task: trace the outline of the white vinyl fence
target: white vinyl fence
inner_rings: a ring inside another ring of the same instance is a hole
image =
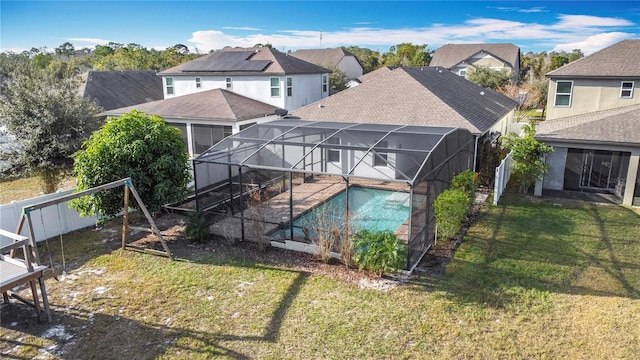
[[[42,209],[31,211],[31,217],[36,241],[41,241],[87,227],[91,226],[95,226],[97,220],[93,217],[80,217],[79,213],[73,209],[66,202],[55,205],[52,205]],[[13,232],[16,230],[21,215],[23,207],[33,204],[53,199],[73,193],[76,189],[70,189],[29,199],[19,201],[15,201],[8,204],[0,205],[0,228]],[[21,235],[28,236],[28,228],[25,223]],[[0,239],[0,243],[4,244],[7,239]]]
[[[505,157],[495,171],[494,193],[493,204],[496,206],[505,189],[510,178],[513,165],[513,161],[510,153]]]

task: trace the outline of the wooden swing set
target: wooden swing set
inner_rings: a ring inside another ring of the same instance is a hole
[[[57,205],[74,199],[122,186],[124,186],[124,197],[122,233],[122,249],[133,250],[166,257],[173,259],[172,255],[161,233],[148,210],[142,201],[130,178],[126,178],[58,198],[33,204],[23,207],[21,216],[15,233],[10,232],[0,229],[0,236],[11,239],[11,244],[0,247],[0,288],[5,303],[9,303],[9,298],[12,297],[35,308],[39,320],[41,320],[40,300],[37,293],[36,281],[39,285],[42,301],[47,320],[51,323],[52,319],[43,277],[44,270],[48,267],[41,264],[35,238],[34,228],[31,213],[36,210],[40,210],[49,206]],[[146,248],[127,243],[127,235],[130,228],[151,232],[158,237],[164,251]],[[129,193],[133,194],[136,201],[149,223],[150,229],[129,226]],[[29,301],[14,293],[12,289],[26,283],[30,285],[34,301]],[[28,237],[20,235],[26,222],[28,229]],[[22,249],[22,257],[17,257],[17,249]],[[62,243],[62,234],[60,238]]]

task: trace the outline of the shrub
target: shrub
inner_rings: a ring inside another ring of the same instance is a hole
[[[187,220],[185,227],[185,236],[189,241],[194,242],[201,242],[205,240],[209,237],[208,221],[206,213],[201,211],[197,211],[190,214]]]
[[[83,144],[83,149],[75,153],[73,174],[77,177],[77,191],[84,190],[114,181],[129,177],[149,211],[153,213],[158,212],[163,205],[182,199],[188,184],[191,179],[188,154],[184,151],[184,144],[179,130],[169,125],[160,117],[133,110],[117,118],[111,118]],[[115,216],[123,209],[124,192],[119,189],[111,189],[90,196],[86,196],[72,201],[72,206],[83,215],[92,215]],[[137,202],[131,202],[131,206],[137,208]]]
[[[368,230],[360,230],[350,239],[353,246],[353,260],[360,270],[364,269],[369,270],[379,275],[385,273],[398,271],[403,268],[406,263],[407,257],[407,247],[405,243],[398,239],[398,237],[389,230],[385,230],[380,232]]]
[[[450,181],[451,189],[459,189],[464,191],[472,202],[475,198],[475,194],[478,188],[479,178],[479,174],[468,169],[454,176]]]
[[[438,237],[449,238],[453,237],[459,233],[461,225],[467,210],[467,195],[463,190],[457,189],[449,189],[444,191],[438,196],[434,202],[434,208],[437,227]]]

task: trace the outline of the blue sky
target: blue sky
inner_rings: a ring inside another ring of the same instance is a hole
[[[353,45],[387,52],[389,46],[401,43],[426,44],[433,50],[446,43],[510,42],[520,47],[522,51],[570,51],[577,48],[588,54],[627,38],[640,38],[640,1],[611,0],[607,1],[426,1],[145,1],[22,1],[0,0],[0,50],[14,52],[43,47],[52,49],[69,40],[76,48],[91,47],[109,42],[136,43],[148,48],[162,49],[180,43],[204,53],[227,46],[249,47],[258,43],[269,43],[280,50],[294,50],[302,48],[322,48]]]

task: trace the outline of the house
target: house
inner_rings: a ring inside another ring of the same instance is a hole
[[[346,80],[351,80],[363,75],[363,67],[355,56],[349,52],[339,47],[340,48],[318,49],[302,49],[291,53],[290,55],[311,63],[330,69],[338,69],[345,73],[346,77]]]
[[[234,134],[254,124],[270,121],[276,119],[285,112],[275,106],[257,101],[224,89],[212,89],[186,95],[106,111],[101,114],[116,117],[135,109],[150,114],[162,116],[167,123],[177,128],[182,132],[185,148],[192,158],[204,152],[213,145],[229,135]]]
[[[640,205],[640,174],[638,170],[640,159],[640,96],[634,91],[635,85],[640,82],[640,63],[637,58],[640,53],[640,39],[623,41],[566,65],[547,74],[549,81],[547,120],[538,126],[536,138],[554,147],[555,151],[547,156],[546,162],[550,165],[550,171],[536,187],[536,195],[542,195],[545,190],[568,190],[612,194],[619,197],[625,205]]]
[[[545,175],[543,180],[537,187],[537,195],[541,195],[545,190],[563,190],[605,193],[609,193],[622,198],[622,204],[640,206],[640,104],[616,108],[543,121],[537,128],[536,138],[546,144],[554,147],[554,152],[547,155],[546,161],[550,166],[550,171]]]
[[[443,67],[460,76],[466,77],[469,72],[472,68],[481,66],[490,68],[496,70],[506,69],[512,72],[512,83],[517,83],[520,69],[521,57],[520,48],[513,44],[509,43],[488,43],[486,44],[447,44],[435,50],[429,66],[434,67]]]
[[[407,68],[401,67],[384,73],[358,85],[294,111],[291,115],[306,120],[334,121],[399,125],[409,125],[455,127],[469,130],[475,136],[476,146],[481,138],[483,142],[497,138],[497,134],[506,134],[508,123],[513,121],[515,102],[507,97],[491,89],[484,89],[448,71],[431,67],[417,68]]]
[[[156,70],[128,70],[126,71],[88,71],[82,75],[82,84],[79,90],[79,94],[83,97],[93,99],[103,110],[109,110],[152,101],[160,100],[164,98],[162,87],[162,81],[157,75]]]
[[[356,86],[364,82],[386,73],[391,71],[398,67],[384,66],[377,69],[362,75],[355,79],[350,80],[347,84],[347,87],[351,87]]]
[[[164,98],[167,99],[213,89],[225,89],[246,97],[283,109],[292,110],[329,96],[329,78],[330,70],[267,47],[256,48],[230,48],[217,51],[172,68],[159,72],[163,84]]]
[[[640,61],[637,57],[640,53],[640,38],[622,41],[592,54],[565,65],[546,74],[549,79],[549,85],[547,113],[547,119],[553,119],[620,107],[640,104],[640,96],[634,93],[635,85],[640,84]]]

